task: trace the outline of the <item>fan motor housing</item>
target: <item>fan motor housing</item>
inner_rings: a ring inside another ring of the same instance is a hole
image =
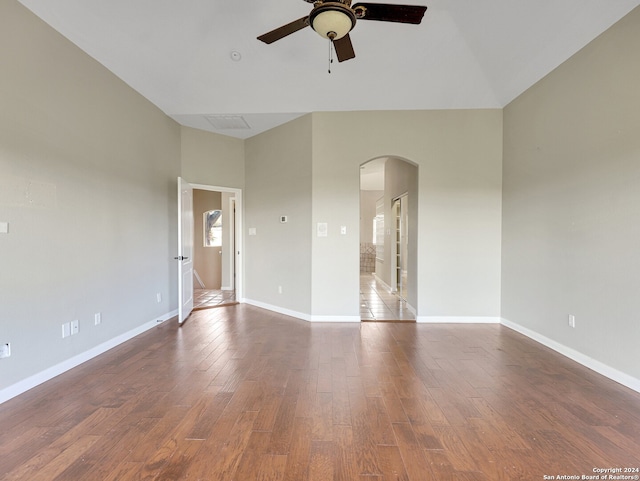
[[[315,5],[309,16],[309,23],[313,29],[321,36],[334,40],[341,38],[350,32],[356,24],[356,14],[350,7],[341,2],[323,2]]]
[[[348,6],[350,6],[352,2],[352,0],[333,0],[336,2],[342,3]],[[308,3],[319,4],[326,3],[321,0],[303,0]]]

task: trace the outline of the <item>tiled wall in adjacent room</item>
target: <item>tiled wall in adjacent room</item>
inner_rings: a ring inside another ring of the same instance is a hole
[[[376,247],[373,243],[360,243],[360,273],[371,273],[375,271],[375,267]]]

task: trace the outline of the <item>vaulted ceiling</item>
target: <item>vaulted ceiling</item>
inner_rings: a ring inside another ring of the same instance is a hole
[[[255,37],[308,14],[313,6],[302,0],[20,0],[25,6],[181,124],[241,138],[246,138],[312,111],[502,108],[637,6],[640,0],[391,0],[376,3],[424,4],[428,9],[420,26],[360,20],[350,34],[357,58],[333,64],[328,74],[329,43],[308,27],[267,46]]]

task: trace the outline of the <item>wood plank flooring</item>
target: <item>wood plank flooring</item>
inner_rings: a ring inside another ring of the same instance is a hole
[[[244,481],[463,481],[536,480],[595,475],[594,468],[640,468],[640,395],[605,378],[500,325],[425,325],[404,323],[312,324],[245,305],[194,312],[182,328],[170,321],[0,406],[0,479],[27,481],[231,480]]]

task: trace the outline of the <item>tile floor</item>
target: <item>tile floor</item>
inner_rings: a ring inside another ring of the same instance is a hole
[[[407,303],[397,295],[393,293],[389,293],[385,286],[378,281],[373,274],[366,273],[360,275],[360,315],[362,321],[415,321],[415,316],[407,307]]]
[[[204,289],[195,288],[194,291],[194,309],[202,309],[237,303],[236,302],[235,291]]]

